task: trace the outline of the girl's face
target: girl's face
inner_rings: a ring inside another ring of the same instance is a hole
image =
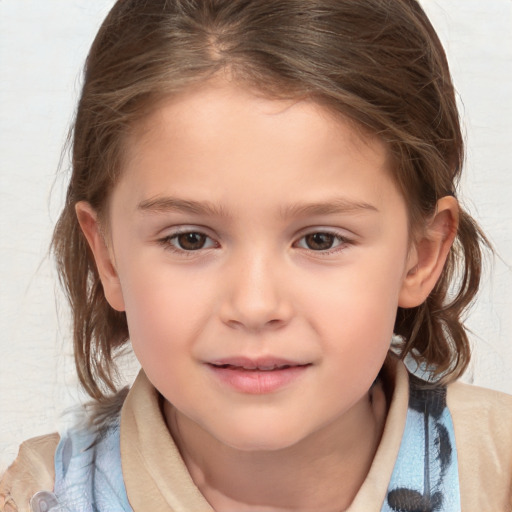
[[[110,252],[113,264],[111,281],[103,279],[107,295],[114,308],[126,311],[133,348],[150,381],[176,409],[177,419],[193,423],[214,440],[242,450],[271,450],[290,446],[336,422],[343,422],[368,400],[368,392],[387,354],[403,285],[410,267],[406,205],[391,177],[390,160],[385,147],[378,139],[363,138],[351,124],[333,116],[313,102],[267,100],[233,85],[217,81],[163,103],[128,140],[125,168],[110,202]]]

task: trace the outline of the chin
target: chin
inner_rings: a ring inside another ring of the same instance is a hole
[[[216,436],[221,442],[236,450],[248,452],[272,452],[286,449],[298,443],[307,436],[303,432],[293,431],[289,428],[278,429],[266,426],[259,428],[237,428],[233,426],[223,440],[220,436]]]

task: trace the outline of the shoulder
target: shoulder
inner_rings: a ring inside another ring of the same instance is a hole
[[[456,382],[447,387],[447,403],[452,416],[457,446],[462,504],[472,502],[471,505],[476,511],[480,505],[482,511],[492,502],[492,510],[501,511],[512,511],[512,396],[491,390]]]
[[[102,402],[86,404],[85,408],[76,409],[75,425],[67,430],[62,437],[56,433],[31,439],[21,444],[17,458],[0,479],[0,512],[30,512],[29,503],[33,495],[40,491],[54,491],[54,488],[71,476],[66,473],[72,466],[70,459],[85,463],[98,454],[107,457],[116,446],[120,412],[128,391],[126,387]],[[98,449],[88,450],[94,446]],[[106,456],[101,450],[108,452]]]
[[[460,433],[470,435],[487,435],[489,442],[512,448],[512,396],[504,393],[458,382],[449,385],[447,389],[447,404],[452,414],[455,426],[459,426]]]
[[[54,455],[60,438],[58,433],[37,437],[24,442],[20,447],[17,458],[0,479],[0,512],[21,512],[28,511],[30,498],[37,492],[43,490],[52,490],[54,483]]]

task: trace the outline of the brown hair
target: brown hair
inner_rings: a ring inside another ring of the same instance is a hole
[[[382,138],[387,143],[395,161],[394,176],[408,205],[411,227],[418,226],[434,213],[438,198],[454,193],[463,162],[463,145],[454,92],[444,51],[435,31],[416,0],[119,0],[110,12],[95,39],[86,62],[84,84],[73,130],[73,170],[64,209],[54,232],[53,245],[61,278],[73,310],[75,359],[80,381],[92,398],[103,399],[107,391],[114,391],[115,353],[129,339],[125,315],[114,310],[107,304],[92,255],[78,224],[74,209],[78,201],[87,200],[101,216],[121,170],[124,138],[136,121],[151,111],[157,101],[192,84],[205,80],[226,68],[241,83],[271,96],[308,96]],[[458,235],[438,284],[422,306],[398,310],[394,331],[402,340],[401,355],[411,354],[418,362],[427,364],[448,381],[460,375],[469,363],[470,351],[461,316],[476,294],[480,280],[482,232],[468,214],[461,210]]]

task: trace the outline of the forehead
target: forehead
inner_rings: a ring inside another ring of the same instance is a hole
[[[360,148],[364,146],[372,147],[379,153],[387,153],[387,145],[378,137],[355,121],[327,107],[321,98],[315,99],[304,94],[296,93],[279,97],[260,90],[251,85],[239,81],[229,75],[221,77],[217,76],[202,83],[192,83],[186,89],[166,97],[155,103],[149,114],[135,124],[130,133],[129,146],[135,145],[141,148],[145,143],[153,141],[164,124],[169,134],[175,126],[175,135],[181,134],[188,135],[193,131],[198,144],[219,136],[214,123],[230,117],[236,127],[250,129],[256,120],[261,121],[266,120],[275,125],[280,121],[288,129],[279,133],[284,142],[291,128],[295,137],[302,131],[306,139],[312,139],[315,134],[320,137],[328,131],[335,136],[340,123],[349,128],[343,135],[343,143]]]
[[[211,194],[216,191],[219,199],[226,198],[228,189],[241,190],[246,186],[253,186],[253,191],[268,196],[271,188],[280,187],[280,197],[284,201],[298,195],[304,196],[305,201],[319,191],[319,187],[344,186],[348,195],[361,196],[352,198],[362,203],[369,191],[380,198],[382,181],[390,188],[391,165],[388,149],[381,140],[366,133],[353,122],[347,120],[310,99],[270,99],[249,89],[227,82],[214,81],[162,100],[151,113],[135,127],[128,137],[120,182],[133,180],[141,202],[161,194],[183,192],[180,187],[193,186],[196,194],[202,190]]]
[[[172,128],[169,117],[170,111],[179,125],[180,132],[186,126],[195,127],[199,123],[203,123],[203,130],[195,136],[210,135],[206,130],[212,122],[227,113],[239,122],[245,120],[250,127],[256,117],[280,119],[289,124],[294,122],[299,130],[302,121],[308,118],[306,122],[310,125],[309,136],[321,126],[329,130],[340,123],[351,127],[344,135],[345,142],[357,145],[369,143],[386,151],[385,143],[361,124],[327,106],[327,100],[320,97],[316,98],[301,92],[267,91],[258,88],[235,77],[227,70],[223,75],[216,74],[205,82],[191,82],[182,90],[160,99],[149,110],[149,114],[134,124],[131,134],[131,142],[135,141],[139,144],[143,144],[145,140],[151,140],[155,134],[155,125],[166,122],[168,130]]]

